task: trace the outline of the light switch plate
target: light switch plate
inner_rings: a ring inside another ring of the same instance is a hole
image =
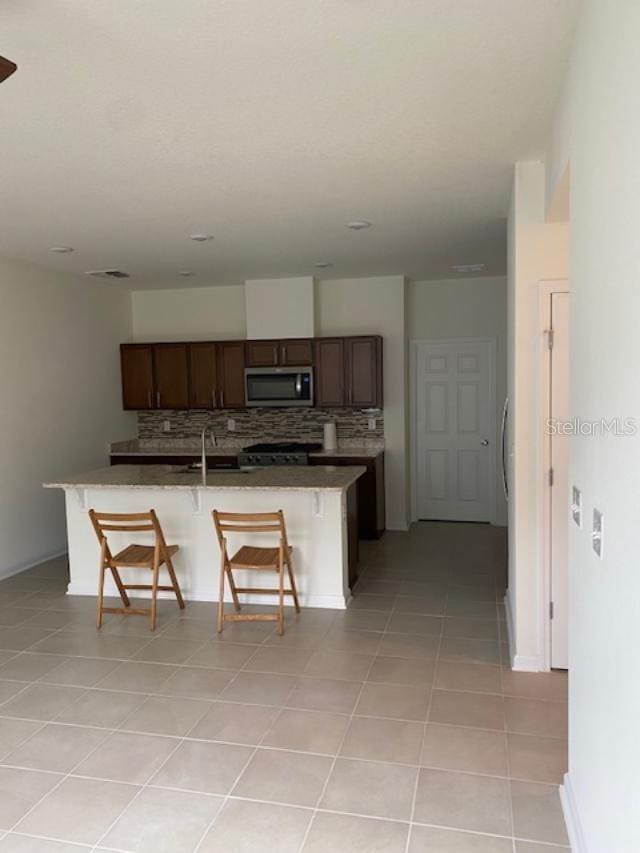
[[[171,424],[170,420],[167,419],[163,421],[163,426],[162,428],[164,433],[167,433],[171,431]]]
[[[592,533],[592,547],[597,556],[602,560],[603,552],[603,538],[604,518],[601,512],[594,508],[593,512]]]
[[[368,418],[368,429],[371,431],[375,431],[376,427],[376,419],[375,417],[372,417]]]
[[[227,422],[227,430],[231,432],[235,431],[236,427],[236,423],[234,419],[228,419]]]
[[[583,524],[582,521],[582,495],[580,490],[574,485],[572,488],[572,496],[571,511],[573,519],[578,528],[582,529]]]

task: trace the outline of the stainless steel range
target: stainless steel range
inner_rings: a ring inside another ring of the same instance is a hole
[[[302,465],[309,465],[309,454],[322,449],[322,444],[316,443],[283,442],[281,443],[258,443],[244,448],[238,457],[240,467],[253,466]]]

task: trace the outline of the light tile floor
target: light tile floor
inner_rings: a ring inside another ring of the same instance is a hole
[[[503,605],[505,560],[503,531],[483,525],[420,523],[408,533],[388,533],[380,543],[362,543],[362,574],[348,611],[307,610],[289,617],[283,639],[266,622],[227,626],[221,640],[214,633],[213,604],[189,603],[181,616],[172,602],[162,602],[159,628],[152,638],[144,618],[109,617],[100,633],[93,628],[95,599],[65,596],[66,567],[63,559],[44,564],[0,583],[0,851],[75,853],[82,851],[245,851],[379,853],[554,853],[567,844],[557,789],[566,767],[567,687],[565,674],[515,674],[508,669]]]

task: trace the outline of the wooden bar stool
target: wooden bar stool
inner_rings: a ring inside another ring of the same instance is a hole
[[[174,592],[180,609],[184,609],[185,605],[171,559],[180,546],[166,544],[162,529],[154,510],[142,513],[98,513],[91,509],[89,515],[101,546],[99,583],[97,609],[97,628],[101,628],[104,613],[127,615],[149,615],[151,631],[155,631],[157,612],[157,594],[159,590]],[[155,533],[155,545],[130,544],[113,556],[104,531],[131,532],[139,532],[146,531]],[[103,607],[105,572],[110,569],[123,603],[123,608]],[[118,568],[146,568],[152,571],[152,584],[123,584]],[[151,608],[131,608],[127,590],[151,590]],[[159,569],[165,563],[171,582],[170,586],[159,585]]]
[[[214,510],[212,514],[221,552],[217,625],[218,633],[222,632],[225,621],[277,621],[279,625],[279,635],[284,634],[284,595],[292,595],[297,613],[301,612],[295,583],[291,556],[292,548],[288,543],[283,512],[250,514],[232,513],[222,513]],[[225,533],[247,534],[271,532],[279,534],[279,541],[277,547],[266,547],[242,546],[229,558]],[[237,593],[255,593],[279,596],[278,614],[240,614],[241,607]],[[274,571],[278,573],[278,587],[237,587],[232,572],[238,569],[264,571]],[[227,576],[236,613],[228,615],[224,613],[224,581]],[[285,566],[289,577],[290,589],[284,589],[284,576]]]

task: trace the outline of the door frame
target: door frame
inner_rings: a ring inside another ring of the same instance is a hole
[[[540,632],[542,637],[543,659],[544,671],[551,671],[551,618],[550,614],[552,579],[551,544],[551,486],[549,482],[549,470],[551,466],[551,441],[545,430],[551,402],[551,385],[550,381],[551,355],[545,333],[551,327],[551,298],[554,293],[570,293],[568,278],[553,280],[539,280],[538,285],[538,361],[539,368],[537,417],[541,451],[540,456],[541,466],[539,472],[539,504],[540,522],[538,534],[538,541],[541,557],[541,611],[539,615]],[[567,506],[567,527],[569,522]]]
[[[497,447],[496,378],[496,354],[497,342],[495,337],[451,337],[431,339],[410,339],[410,378],[409,389],[410,411],[410,523],[418,522],[418,511],[417,440],[417,375],[418,351],[420,347],[457,344],[462,346],[470,344],[487,344],[489,363],[489,396],[490,410],[489,433],[493,438],[489,445],[490,461],[489,492],[489,522],[493,525],[497,524],[496,482],[497,478]]]

